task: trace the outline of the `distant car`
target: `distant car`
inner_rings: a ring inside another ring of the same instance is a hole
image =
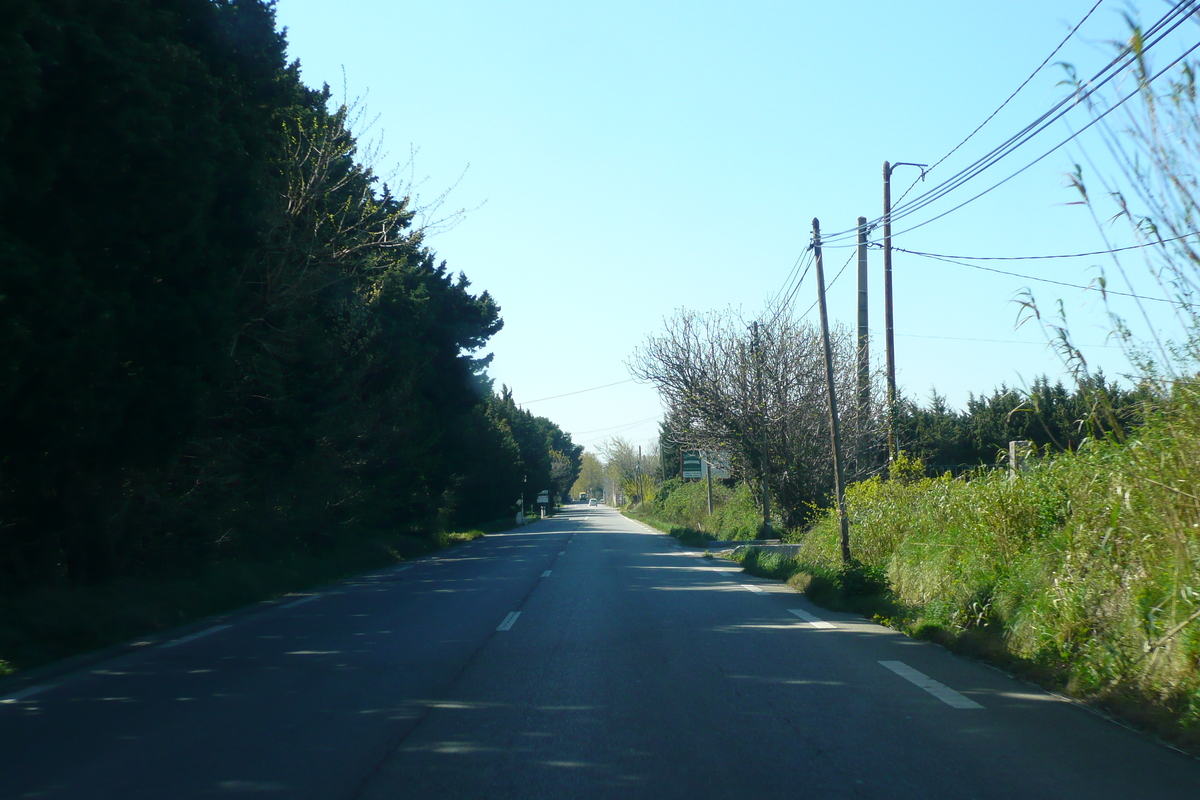
[[[588,505],[591,506],[597,506],[598,504],[596,499],[592,498],[591,500],[590,498]]]

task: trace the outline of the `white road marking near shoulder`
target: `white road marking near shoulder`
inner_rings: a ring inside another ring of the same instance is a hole
[[[790,613],[807,622],[815,628],[828,629],[833,629],[837,626],[829,622],[823,620],[801,609],[787,609]]]
[[[732,577],[732,572],[718,570],[717,573],[718,574],[725,577]]]
[[[544,570],[541,577],[546,578],[544,577],[549,577],[551,574],[552,570]]]
[[[878,663],[928,692],[941,701],[955,708],[966,709],[982,709],[983,706],[938,682],[900,661],[879,661]]]
[[[713,566],[713,562],[708,559],[698,558],[694,559],[699,562],[702,566],[709,567]]]
[[[393,573],[398,573],[413,569],[415,565],[406,565],[408,566],[403,566],[393,570]]]
[[[7,704],[11,704],[32,696],[49,689],[54,688],[55,684],[43,684],[29,687],[25,689],[7,695],[0,699],[0,703]]]
[[[277,608],[280,610],[291,608],[314,600],[319,599],[320,595],[311,595],[286,604]]]
[[[159,645],[160,648],[170,648],[226,629],[232,626],[228,624],[212,627],[190,635]]]
[[[560,555],[561,556],[566,554],[566,551],[564,550],[562,551],[560,551],[558,555]]]
[[[762,593],[764,590],[760,587],[752,585],[745,584],[741,584],[741,587],[749,591],[756,593]]]
[[[520,616],[521,612],[517,611],[518,612],[510,612],[496,630],[499,631],[506,631],[510,630],[518,617]]]

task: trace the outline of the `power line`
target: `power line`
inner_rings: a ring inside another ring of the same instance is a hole
[[[593,391],[635,381],[637,379],[631,378],[625,380],[581,390],[570,392],[564,394],[527,401],[522,402],[518,402],[518,405],[525,406],[535,403],[546,401]]]
[[[1032,80],[1066,44],[1079,29],[1094,13],[1104,0],[1098,0],[1078,23],[1069,31],[1067,35],[1028,77],[985,119],[969,134],[949,151],[921,174],[900,197],[896,205],[900,206],[907,195],[918,182],[924,179],[926,174],[934,169],[944,162],[977,134],[1027,86]]]
[[[1043,154],[990,187],[945,212],[893,234],[895,236],[910,232],[951,214],[1003,185],[1043,160],[1096,124],[1137,94],[1139,90],[1134,90],[1085,125],[1077,132],[1073,133]],[[1152,82],[1200,47],[1199,41],[1147,81]]]
[[[576,432],[572,432],[572,435],[584,435],[614,430],[620,428],[626,428],[642,424],[649,421],[658,419],[658,415],[631,423],[625,423],[604,428]]]
[[[856,254],[857,253],[852,252],[838,272],[828,285],[827,290],[831,289],[835,285],[837,281],[845,271]]]
[[[1092,285],[1082,285],[1001,270],[981,265],[962,262],[949,258],[920,253],[915,251],[902,250],[902,252],[929,258],[951,264],[1028,280],[1084,290],[1098,291],[1106,295],[1115,295],[1171,304],[1177,306],[1189,307],[1193,304],[1162,298],[1153,297],[1118,291]]]
[[[1087,81],[1077,84],[1087,89],[1077,91],[1061,100],[1031,123],[985,155],[936,186],[903,205],[892,209],[892,221],[911,215],[942,198],[1001,161],[1061,118],[1073,108],[1092,96],[1136,60],[1127,47]],[[1144,32],[1141,56],[1151,50],[1187,20],[1194,9],[1196,0],[1184,0],[1174,5],[1161,19]],[[1136,91],[1128,95],[1076,133],[1010,176],[961,204],[938,216],[907,229],[901,233],[913,230],[957,210],[991,191],[1045,158],[1135,95]],[[1155,80],[1200,46],[1198,42],[1151,79]],[[857,226],[823,238],[833,241],[857,234]],[[881,217],[871,223],[872,227],[879,224]]]
[[[916,338],[940,340],[1010,344],[1045,345],[1050,345],[1054,343],[1044,341],[1040,342],[1020,340],[1002,340],[978,338],[956,337],[932,335],[908,334],[896,333],[895,336],[909,338]],[[1078,347],[1099,348],[1120,348],[1116,345],[1086,344],[1079,344]]]
[[[892,246],[893,250],[910,254],[936,258],[971,260],[980,261],[1011,261],[1076,258],[1106,255],[1133,250],[1139,250],[1159,244],[1163,244],[1188,238],[1199,235],[1194,232],[1175,237],[1164,239],[1149,243],[1089,252],[1068,254],[1050,255],[1016,256],[973,256],[938,254],[909,250]]]
[[[1135,60],[1130,58],[1116,70],[1104,75],[1115,64],[1127,58],[1129,54],[1126,50],[1086,84],[1089,88],[1065,98],[1015,136],[954,177],[899,209],[893,209],[892,222],[909,216],[935,202],[1001,161],[1066,115],[1069,111],[1095,94]],[[908,228],[894,235],[915,230],[958,210],[992,191],[1041,161],[1097,123],[1137,94],[1139,90],[1135,89],[1071,135],[1026,165],[990,187],[945,212]],[[1189,15],[1182,15],[1155,39],[1144,44],[1141,53],[1145,54],[1187,20]],[[1181,61],[1200,45],[1196,43],[1146,82],[1152,82]],[[1155,27],[1174,15],[1178,15],[1185,5],[1192,6],[1196,0],[1185,0],[1174,7]]]
[[[598,441],[609,438],[623,432],[633,429],[650,421],[656,420],[658,417],[652,417],[638,422],[632,423],[622,426],[616,426],[620,430],[612,429],[613,433],[606,436],[600,436],[581,442],[575,444],[586,445]]]

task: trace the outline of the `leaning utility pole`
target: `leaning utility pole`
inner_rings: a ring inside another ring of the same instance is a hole
[[[826,381],[832,443],[836,501],[840,535],[840,544],[842,560],[845,565],[851,561],[848,522],[845,505],[840,430],[838,418],[832,354],[830,340],[819,223],[819,219],[813,218],[813,246],[815,257],[818,297],[826,371]]]
[[[858,253],[857,360],[857,403],[855,449],[855,472],[860,478],[866,461],[864,434],[867,428],[870,406],[869,325],[868,327],[868,272],[867,243],[868,231],[866,218],[859,216],[858,221]]]
[[[757,391],[760,416],[761,438],[761,461],[764,538],[768,538],[771,532],[769,484],[768,479],[769,469],[768,446],[767,419],[762,380],[761,349],[759,333],[759,324],[756,320],[752,323],[753,339],[753,354],[755,366]]]

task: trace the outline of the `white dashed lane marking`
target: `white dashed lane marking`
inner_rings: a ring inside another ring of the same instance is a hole
[[[45,684],[41,685],[36,685],[7,695],[0,699],[0,703],[7,704],[15,703],[21,700],[32,696],[49,689],[54,688],[54,684]]]
[[[983,709],[981,705],[961,694],[938,682],[900,661],[879,661],[878,663],[928,692],[941,701],[955,708],[964,709]]]
[[[788,609],[789,613],[794,615],[808,623],[814,628],[829,629],[834,629],[836,626],[813,615],[801,609]]]
[[[496,630],[499,631],[506,631],[510,630],[517,619],[520,615],[522,613],[518,611],[516,612],[510,612]]]
[[[741,588],[754,593],[763,593],[764,591],[762,588],[754,585],[741,584]]]
[[[552,570],[544,570],[541,576],[543,578],[549,577],[551,574]]]

